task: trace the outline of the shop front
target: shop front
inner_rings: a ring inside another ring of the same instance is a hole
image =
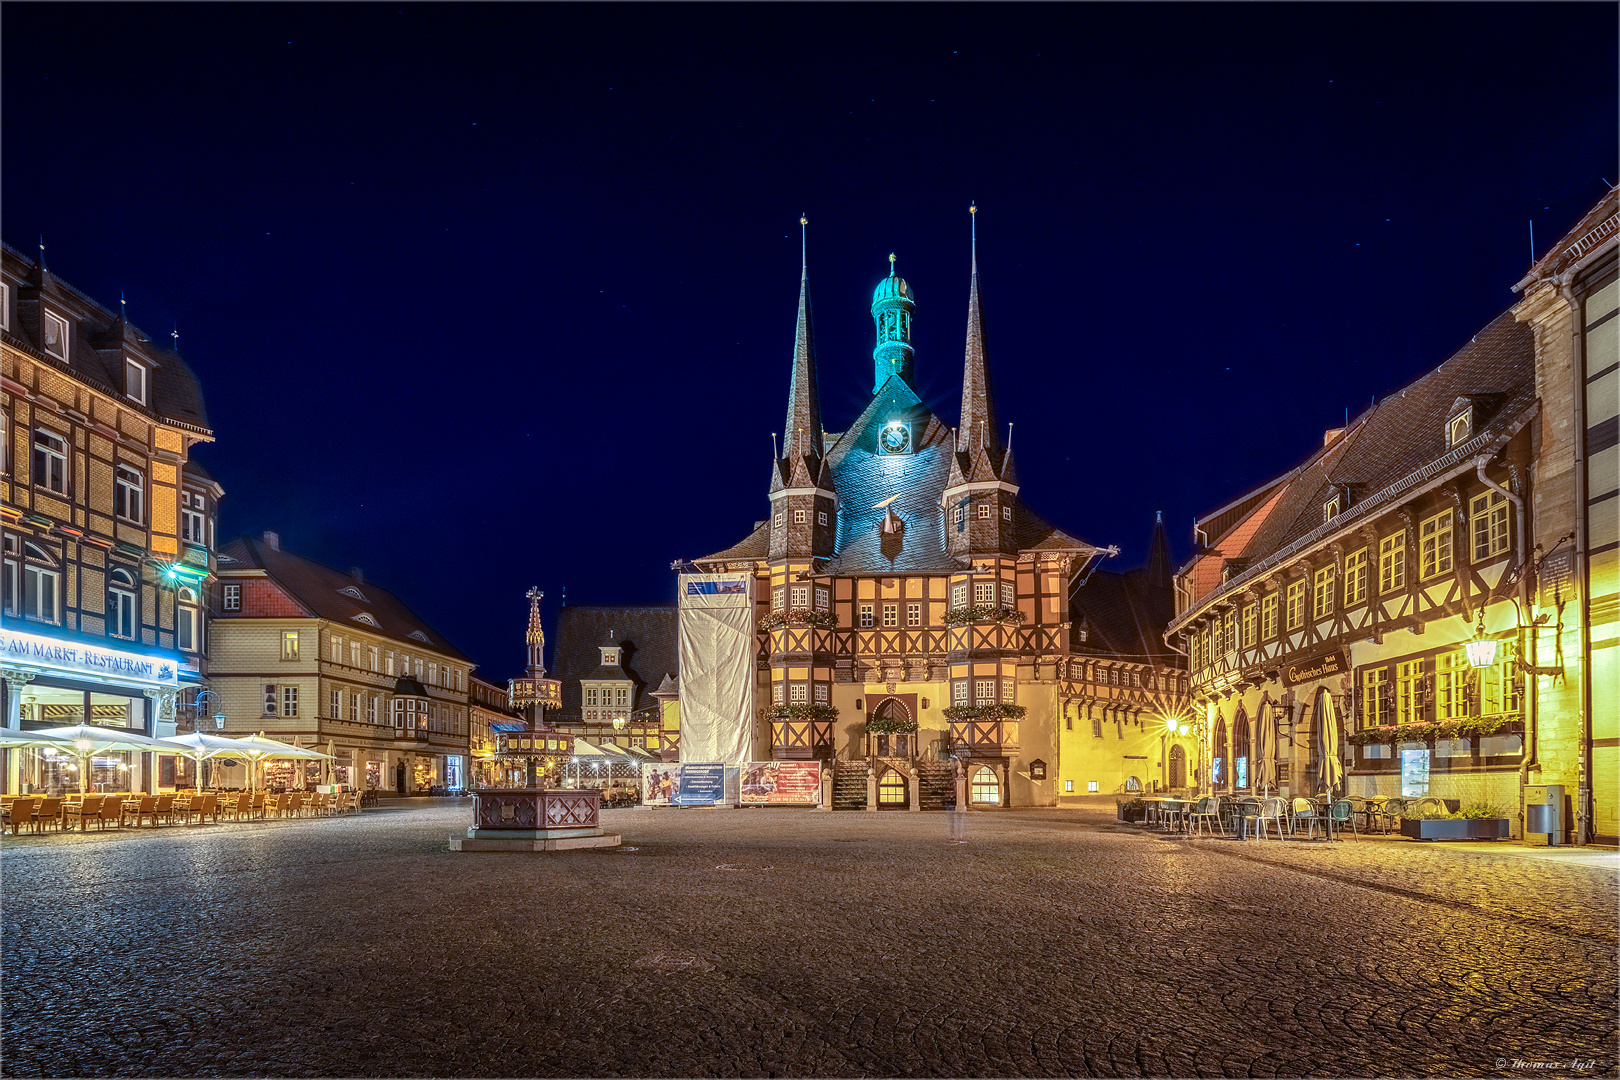
[[[179,686],[179,654],[143,654],[5,629],[0,630],[0,684],[6,727],[36,730],[85,724],[157,738],[175,734],[175,702]],[[7,750],[0,783],[6,793],[74,791],[82,787],[91,792],[154,792],[186,783],[194,767],[185,756],[128,752],[108,752],[88,759],[89,777],[79,777],[80,763],[71,757],[48,750]]]

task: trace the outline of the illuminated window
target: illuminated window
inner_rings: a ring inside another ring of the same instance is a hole
[[[1240,647],[1253,647],[1257,642],[1256,632],[1257,628],[1257,604],[1248,604],[1242,608],[1242,639],[1240,643]]]
[[[1402,724],[1414,722],[1420,718],[1423,701],[1424,666],[1421,660],[1399,662],[1396,667],[1396,687],[1395,694],[1396,722]]]
[[[790,595],[790,608],[797,610],[808,608],[809,596],[809,586],[803,585],[791,586]]]
[[[1363,674],[1363,693],[1362,726],[1367,727],[1383,726],[1389,724],[1393,702],[1389,695],[1389,669],[1385,667],[1367,668]]]
[[[351,641],[349,646],[350,654],[350,666],[357,668],[361,667],[361,644],[356,641]]]
[[[1346,558],[1344,568],[1344,605],[1348,607],[1365,602],[1367,594],[1368,574],[1368,552],[1365,547],[1352,553]]]
[[[281,657],[283,661],[295,661],[299,659],[299,632],[295,630],[282,631],[281,638]]]
[[[922,626],[922,604],[919,602],[912,602],[907,605],[907,625],[914,628]]]
[[[182,587],[176,590],[176,648],[184,652],[200,651],[201,645],[199,638],[199,611],[196,601],[196,595],[190,588]]]
[[[1335,495],[1324,503],[1323,510],[1323,519],[1325,523],[1340,514],[1340,497]]]
[[[144,519],[144,476],[133,468],[120,464],[115,469],[114,509],[116,516],[135,523],[142,523]]]
[[[368,646],[370,671],[379,671],[379,648],[376,646]],[[458,689],[459,687],[459,677],[458,679]]]
[[[1468,408],[1449,420],[1447,424],[1447,447],[1454,447],[1468,440],[1472,434],[1472,409]]]
[[[1523,710],[1523,684],[1517,672],[1517,666],[1514,659],[1515,645],[1510,641],[1502,641],[1498,647],[1498,663],[1479,672],[1481,679],[1480,693],[1482,714],[1515,713]]]
[[[863,603],[859,605],[858,618],[858,626],[864,628],[871,628],[874,624],[873,603]]]
[[[1420,526],[1420,579],[1426,579],[1439,574],[1451,571],[1453,567],[1453,513],[1448,509],[1422,522]]]
[[[34,436],[33,463],[33,483],[37,486],[59,494],[66,494],[68,469],[67,443],[65,438],[43,429],[37,429]]]
[[[1492,490],[1472,498],[1470,506],[1472,534],[1473,561],[1482,561],[1505,553],[1508,549],[1508,502],[1502,495]]]
[[[1333,607],[1335,580],[1335,568],[1330,565],[1317,570],[1314,576],[1313,601],[1313,617],[1319,619],[1331,614]]]
[[[1405,588],[1406,559],[1405,544],[1406,536],[1403,530],[1380,539],[1379,552],[1379,591],[1384,593]]]
[[[1278,620],[1279,598],[1277,593],[1273,591],[1263,596],[1261,600],[1261,633],[1262,639],[1269,640],[1275,638],[1278,632]]]
[[[146,368],[135,361],[126,358],[126,397],[140,404],[146,404],[148,400],[148,373]]]
[[[789,695],[790,701],[797,703],[808,701],[808,687],[802,683],[793,683],[789,689]]]
[[[994,772],[990,767],[981,765],[976,768],[972,776],[971,789],[971,801],[975,803],[996,804],[1000,802],[999,785]]]
[[[1474,674],[1464,651],[1460,649],[1442,654],[1436,658],[1436,693],[1437,715],[1439,719],[1460,719],[1470,715],[1470,687]]]
[[[50,311],[42,311],[42,329],[44,352],[64,360],[69,359],[69,324],[65,319]]]
[[[995,600],[995,582],[974,582],[974,604],[979,605],[993,604]]]
[[[1306,582],[1301,579],[1292,581],[1287,585],[1287,629],[1292,630],[1299,629],[1304,625],[1305,615],[1305,604]]]
[[[111,636],[132,640],[136,635],[136,590],[134,578],[131,572],[122,568],[115,568],[109,576],[109,622],[108,631]]]

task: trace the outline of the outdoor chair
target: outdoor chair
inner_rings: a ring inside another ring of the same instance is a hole
[[[1356,827],[1355,818],[1356,812],[1351,801],[1347,799],[1340,799],[1333,802],[1329,809],[1330,837],[1334,827],[1341,831],[1347,822],[1352,830],[1353,837],[1359,839],[1359,834]]]
[[[251,796],[245,793],[226,794],[220,797],[219,808],[219,814],[229,814],[235,820],[240,821],[244,815],[250,812],[251,804]]]
[[[4,822],[10,825],[13,835],[18,833],[22,824],[26,822],[31,824],[34,810],[36,805],[39,800],[33,797],[23,797],[11,801],[4,807],[3,818]]]
[[[153,813],[153,823],[155,827],[160,821],[165,824],[172,823],[175,810],[174,811],[175,795],[159,795]]]
[[[81,832],[85,829],[87,820],[99,820],[104,797],[98,796],[87,796],[80,802],[69,804],[66,811],[66,820],[70,826],[76,822]]]
[[[272,813],[279,819],[285,817],[289,803],[289,796],[284,793],[271,796],[267,796],[262,811],[259,816],[268,818]]]
[[[37,833],[43,831],[49,824],[56,824],[60,829],[63,800],[59,798],[44,798],[35,804],[30,819],[32,831]]]
[[[1417,805],[1417,811],[1425,815],[1433,814],[1442,815],[1448,812],[1443,801],[1436,797],[1426,797],[1418,800]]]
[[[1234,807],[1235,812],[1236,830],[1241,838],[1247,838],[1250,830],[1254,828],[1258,835],[1258,819],[1263,810],[1263,800],[1258,798],[1245,798],[1238,801]]]
[[[305,793],[294,793],[284,797],[287,801],[284,809],[286,816],[297,817],[303,815],[306,797]]]
[[[1320,822],[1325,823],[1319,807],[1309,799],[1302,797],[1295,797],[1292,802],[1289,824],[1290,837],[1302,823],[1308,828],[1308,838],[1314,839],[1314,826]]]
[[[1350,805],[1353,819],[1359,819],[1363,827],[1371,828],[1371,808],[1365,799],[1357,796],[1348,796],[1346,800]],[[1354,830],[1354,821],[1352,824]]]
[[[1207,797],[1199,800],[1190,813],[1188,821],[1188,832],[1202,832],[1207,826],[1225,836],[1225,830],[1220,818],[1220,809],[1219,800],[1213,797]]]
[[[111,821],[115,826],[121,826],[125,799],[121,795],[104,798],[98,822],[98,829],[105,829],[107,822]]]
[[[134,798],[127,799],[122,803],[121,825],[124,819],[133,817],[135,826],[140,827],[144,819],[149,816],[155,816],[157,801],[156,796],[141,796]]]
[[[217,823],[216,801],[217,797],[213,795],[194,796],[189,799],[185,808],[180,812],[183,823],[189,824],[192,817],[196,817],[199,824],[204,823],[208,816],[213,815]]]
[[[1408,812],[1406,800],[1392,797],[1386,800],[1380,809],[1379,814],[1380,824],[1385,832],[1393,831],[1399,827],[1399,822]]]

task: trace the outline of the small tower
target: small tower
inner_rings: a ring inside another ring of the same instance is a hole
[[[791,377],[780,459],[774,462],[770,491],[771,515],[769,554],[771,559],[831,556],[836,532],[836,498],[826,466],[819,397],[807,267],[806,218],[801,216],[801,284]]]
[[[898,374],[914,390],[914,352],[911,333],[916,304],[914,296],[905,280],[895,274],[895,254],[889,254],[890,274],[874,290],[871,311],[876,333],[876,343],[873,351],[874,371],[873,394],[877,393],[892,375]]]
[[[547,678],[543,661],[544,639],[539,602],[545,594],[537,588],[531,588],[526,595],[530,602],[529,618],[526,636],[528,659],[525,675],[509,681],[509,700],[512,708],[520,713],[530,706],[536,706],[530,720],[535,730],[543,726],[543,711],[561,706],[560,681]]]

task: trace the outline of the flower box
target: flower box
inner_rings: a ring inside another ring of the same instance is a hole
[[[1510,822],[1507,818],[1475,818],[1471,819],[1402,819],[1400,828],[1403,835],[1415,840],[1487,840],[1508,839]]]

